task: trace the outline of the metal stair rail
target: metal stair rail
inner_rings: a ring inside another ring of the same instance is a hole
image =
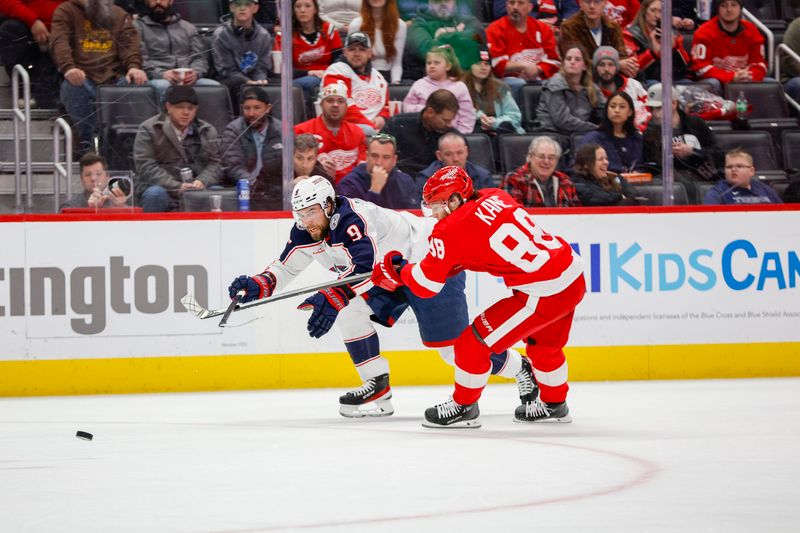
[[[20,152],[20,126],[24,124],[25,134],[26,192],[27,197],[26,202],[28,209],[32,209],[33,205],[32,180],[31,136],[30,87],[29,74],[22,65],[18,64],[13,67],[11,83],[12,87],[12,102],[14,137],[14,144],[15,194],[15,207],[18,214],[24,212],[22,201],[22,178],[20,165],[21,161]],[[19,104],[19,82],[22,78],[23,92],[23,104],[21,110]]]
[[[742,12],[744,17],[755,25],[766,37],[766,42],[765,46],[766,52],[767,70],[766,75],[769,76],[772,72],[775,65],[774,56],[775,52],[774,41],[775,40],[773,32],[748,10],[743,7]]]
[[[785,44],[781,43],[776,48],[775,77],[779,82],[781,79],[781,53],[784,53],[789,56],[792,60],[800,64],[800,56],[793,50]],[[786,95],[786,101],[800,113],[800,102],[796,101],[787,94]]]
[[[53,127],[53,153],[54,175],[54,213],[58,213],[60,204],[60,177],[66,178],[66,196],[69,200],[72,196],[72,130],[70,125],[62,118],[57,118]],[[61,164],[61,132],[63,132],[64,145],[65,163]]]

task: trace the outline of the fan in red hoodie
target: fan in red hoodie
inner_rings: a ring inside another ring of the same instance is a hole
[[[720,84],[734,82],[760,81],[765,77],[767,69],[764,57],[764,40],[755,25],[741,18],[742,6],[739,0],[722,0],[718,5],[716,16],[699,27],[695,33],[692,49],[692,68],[699,78],[715,80]]]

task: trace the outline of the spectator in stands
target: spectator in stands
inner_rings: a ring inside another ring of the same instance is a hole
[[[435,91],[442,89],[450,91],[457,99],[459,106],[458,112],[452,124],[454,128],[463,133],[471,133],[475,126],[475,109],[468,88],[461,79],[462,73],[459,63],[450,45],[442,45],[431,49],[427,54],[426,69],[426,76],[416,81],[412,86],[403,101],[403,109],[405,113],[419,112],[425,107],[428,97]]]
[[[406,69],[406,76],[411,79],[417,79],[423,76],[424,66],[427,60],[427,55],[430,50],[440,45],[450,45],[459,59],[459,63],[468,64],[464,59],[469,56],[474,56],[479,42],[485,42],[483,26],[475,17],[461,15],[456,12],[456,0],[428,0],[428,7],[419,9],[409,28],[405,61]]]
[[[634,104],[634,120],[637,128],[642,131],[651,117],[645,105],[647,98],[647,92],[637,80],[626,77],[619,73],[619,57],[617,52],[613,47],[601,46],[595,52],[593,58],[593,78],[605,100],[618,91],[623,91],[629,95]]]
[[[121,207],[125,206],[130,195],[130,190],[126,191],[121,187],[108,188],[109,178],[107,160],[103,157],[93,153],[87,153],[80,158],[79,166],[83,190],[62,203],[60,208],[82,208],[89,207],[96,208]]]
[[[581,11],[562,23],[560,37],[560,46],[564,56],[571,46],[577,45],[587,52],[587,58],[592,56],[597,48],[604,45],[613,47],[617,50],[621,58],[620,69],[623,74],[629,77],[636,77],[639,67],[636,57],[628,57],[628,53],[624,43],[622,28],[615,22],[610,20],[603,15],[607,0],[579,0]]]
[[[269,70],[271,63],[270,53],[272,46],[272,37],[267,30],[255,22],[254,16],[259,8],[257,0],[232,0],[229,5],[233,17],[215,30],[212,47],[214,63],[219,79],[229,90],[234,110],[239,108],[239,93],[244,85],[264,85],[268,83]]]
[[[507,85],[499,80],[493,75],[491,67],[491,56],[488,48],[482,45],[478,56],[464,77],[464,81],[469,91],[475,109],[476,117],[474,132],[489,134],[496,145],[497,134],[508,133],[524,133],[521,123],[521,112]]]
[[[738,82],[761,81],[766,76],[767,68],[764,58],[764,39],[754,24],[742,19],[742,5],[740,0],[722,0],[717,5],[717,15],[699,27],[695,33],[692,48],[692,67],[699,78],[710,80],[716,86],[717,94],[721,94],[722,85],[733,81]]]
[[[416,209],[420,207],[420,201],[413,178],[396,167],[397,157],[396,138],[383,132],[372,136],[368,142],[366,162],[358,165],[340,181],[336,189],[338,193],[351,198],[359,198],[373,203],[382,207],[393,209]]]
[[[197,118],[198,99],[193,87],[185,85],[174,85],[168,89],[166,95],[165,112],[148,119],[141,124],[134,141],[134,159],[139,189],[143,190],[139,202],[145,212],[163,212],[177,209],[180,194],[186,191],[205,189],[218,183],[220,175],[220,158],[216,129],[210,124]]]
[[[673,0],[672,7],[672,26],[677,31],[691,32],[697,26],[699,19],[696,9],[697,4],[697,0]]]
[[[640,68],[639,76],[648,86],[661,80],[660,65],[660,60],[662,52],[661,35],[661,13],[662,5],[660,0],[644,0],[634,20],[625,33],[626,43],[632,55],[636,57]],[[683,79],[686,75],[691,61],[683,45],[683,37],[677,30],[672,33],[672,62],[673,80]]]
[[[329,23],[338,31],[348,33],[352,21],[359,15],[362,2],[359,0],[319,0],[320,17],[325,21]]]
[[[491,23],[486,30],[487,42],[493,58],[492,63],[494,74],[508,83],[514,92],[515,96],[519,97],[521,87],[527,83],[538,82],[550,77],[558,71],[560,64],[555,35],[550,26],[529,16],[533,8],[532,0],[506,0],[507,15]]]
[[[501,185],[514,199],[526,207],[580,207],[581,203],[577,195],[574,185],[568,176],[555,170],[563,153],[560,144],[550,137],[546,136],[539,136],[534,138],[529,146],[527,162],[515,171],[505,177]]]
[[[457,131],[452,131],[443,134],[439,139],[436,154],[436,160],[418,174],[417,179],[417,193],[420,200],[423,187],[426,181],[438,170],[446,166],[457,166],[466,171],[471,178],[475,189],[479,189],[495,187],[495,181],[490,170],[478,165],[469,159],[469,149],[465,137]]]
[[[348,28],[348,34],[360,31],[368,35],[373,45],[372,50],[372,63],[374,68],[381,72],[385,79],[389,79],[392,84],[398,84],[402,81],[403,71],[402,61],[406,43],[407,31],[407,23],[399,17],[396,0],[362,0],[360,15],[353,20]]]
[[[10,78],[14,65],[19,64],[28,70],[31,84],[32,107],[57,107],[58,100],[52,89],[58,84],[58,72],[48,52],[50,41],[51,22],[55,9],[66,0],[2,0],[0,4],[0,60]]]
[[[372,53],[372,46],[369,38],[364,32],[355,32],[347,35],[343,57],[340,61],[334,62],[325,72],[323,79],[324,86],[340,81],[344,83],[348,90],[348,106],[345,120],[361,127],[366,135],[372,135],[383,127],[389,116],[388,97],[388,84],[380,72],[372,67],[371,59]]]
[[[138,18],[134,23],[140,35],[143,69],[148,75],[150,85],[156,89],[159,102],[163,102],[165,92],[173,84],[199,85],[219,85],[216,81],[204,77],[208,70],[207,52],[200,36],[192,23],[182,19],[173,6],[173,0],[146,0],[150,11],[147,15]]]
[[[780,81],[784,82],[784,88],[786,93],[797,102],[800,103],[800,64],[792,59],[786,54],[781,54],[781,70],[782,78]],[[793,20],[789,25],[783,39],[783,43],[800,56],[800,17]]]
[[[305,102],[312,102],[325,71],[338,57],[342,46],[341,37],[334,27],[320,18],[318,0],[292,0],[293,11],[292,28],[293,84],[303,90]],[[279,32],[277,36],[277,49],[279,50],[283,32]]]
[[[609,172],[609,160],[605,149],[598,144],[588,143],[580,147],[577,151],[572,179],[582,206],[600,206],[633,205],[638,204],[635,191],[622,175],[616,172]]]
[[[643,143],[641,134],[634,123],[634,109],[632,100],[626,92],[618,91],[607,100],[603,117],[597,130],[590,132],[583,136],[577,144],[576,149],[586,144],[595,144],[601,146],[607,156],[606,163],[613,173],[622,173],[636,171],[642,162]]]
[[[537,9],[532,16],[556,28],[560,27],[562,21],[571,17],[580,11],[578,0],[541,0],[537,2]],[[493,0],[493,11],[495,14],[495,20],[506,14],[506,0]]]
[[[712,131],[701,117],[686,114],[680,107],[680,98],[678,90],[673,87],[671,104],[672,148],[675,180],[684,184],[687,191],[688,200],[692,203],[697,203],[702,200],[697,193],[697,183],[717,180],[724,159]],[[649,87],[647,105],[652,113],[652,119],[644,134],[643,160],[660,172],[662,156],[661,127],[663,116],[663,92],[661,83]]]
[[[582,49],[577,46],[572,46],[566,50],[560,71],[545,82],[537,109],[537,117],[543,129],[557,132],[564,137],[563,142],[568,144],[568,137],[573,133],[587,132],[596,129],[596,109],[600,101],[595,87],[586,65],[586,56]]]
[[[252,189],[257,180],[266,179],[272,180],[276,178],[280,189],[281,167],[283,149],[280,120],[270,115],[272,105],[265,91],[259,86],[245,86],[240,97],[241,105],[240,116],[227,125],[222,135],[221,152],[222,184],[226,186],[235,186],[240,179],[248,179]]]
[[[390,118],[383,131],[392,135],[397,139],[398,157],[398,166],[405,172],[414,176],[436,159],[435,153],[440,136],[449,131],[454,131],[451,125],[459,109],[459,104],[457,98],[449,91],[442,88],[433,92],[428,98],[422,111],[418,113],[403,113]]]
[[[324,165],[329,164],[335,171],[336,184],[359,163],[365,161],[366,155],[365,135],[360,127],[344,120],[347,110],[347,101],[348,91],[344,82],[338,81],[323,87],[320,93],[320,103],[322,115],[294,126],[295,134],[311,133],[319,140],[319,160]]]
[[[130,83],[140,85],[147,82],[147,75],[141,68],[140,41],[130,15],[109,0],[71,0],[62,4],[55,10],[52,21],[51,52],[54,62],[65,78],[60,87],[60,99],[70,116],[77,131],[80,144],[78,151],[83,154],[92,148],[97,123],[94,106],[97,85],[104,84],[124,85]]]
[[[608,19],[617,23],[622,28],[628,27],[634,19],[640,7],[640,0],[607,0],[604,9],[604,14]]]
[[[293,163],[294,178],[292,186],[296,185],[299,180],[310,176],[317,175],[324,177],[330,182],[332,186],[335,186],[335,169],[331,160],[326,160],[327,166],[325,166],[318,160],[319,150],[319,144],[315,136],[311,134],[302,134],[295,137],[294,144]]]
[[[782,203],[776,192],[769,186],[754,178],[755,172],[752,155],[742,149],[735,149],[725,153],[725,164],[724,168],[725,178],[716,183],[706,194],[703,203],[707,204],[740,205],[763,204],[769,203],[774,204]]]

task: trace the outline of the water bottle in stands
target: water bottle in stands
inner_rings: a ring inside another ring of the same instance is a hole
[[[250,211],[250,196],[249,181],[246,179],[241,179],[237,181],[238,203],[239,211]]]
[[[748,107],[748,102],[745,95],[743,91],[740,91],[736,101],[736,111],[737,119],[742,120],[746,118]]]

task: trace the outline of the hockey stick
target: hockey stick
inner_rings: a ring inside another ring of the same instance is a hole
[[[206,319],[221,316],[229,317],[231,313],[248,309],[265,304],[316,291],[343,285],[350,283],[357,283],[368,279],[372,276],[370,272],[343,278],[289,291],[243,304],[233,302],[228,307],[214,310],[210,310],[205,308],[199,304],[191,293],[185,295],[181,301],[186,310],[201,319]],[[225,324],[221,321],[220,326],[224,327]]]

